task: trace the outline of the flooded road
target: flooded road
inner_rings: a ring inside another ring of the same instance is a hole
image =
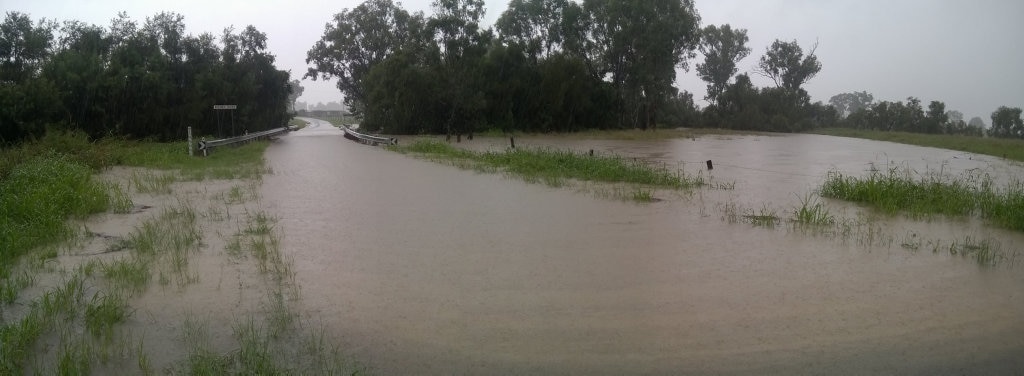
[[[273,174],[265,178],[262,194],[267,211],[276,214],[285,234],[281,248],[294,259],[304,312],[350,355],[378,374],[757,374],[776,373],[885,374],[1010,373],[1024,368],[1024,269],[980,267],[959,257],[841,241],[828,237],[722,221],[712,208],[726,201],[784,206],[818,186],[829,168],[860,175],[870,161],[969,169],[978,156],[950,157],[945,151],[822,136],[708,136],[694,140],[643,141],[523,140],[527,144],[593,149],[684,165],[693,174],[705,159],[715,159],[714,179],[736,182],[733,190],[710,191],[647,205],[597,198],[568,189],[534,185],[492,174],[479,174],[344,140],[340,132],[324,122],[283,137],[265,153]],[[1023,244],[1021,236],[967,222],[938,220],[928,223],[882,218],[882,225],[899,234],[901,226],[999,237],[1008,248]],[[1015,167],[987,161],[983,168],[1018,173]],[[501,147],[502,140],[476,140],[472,147]],[[884,152],[859,150],[850,144]]]

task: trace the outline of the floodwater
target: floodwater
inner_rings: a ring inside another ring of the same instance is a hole
[[[941,169],[947,173],[979,168],[999,179],[1024,176],[1024,169],[989,157],[879,142],[813,135],[705,137],[662,141],[594,141],[546,138],[516,140],[518,145],[553,146],[617,153],[677,165],[695,175],[709,158],[715,162],[714,181],[735,183],[735,189],[707,189],[649,204],[637,204],[460,169],[345,140],[339,130],[320,122],[280,139],[265,154],[274,174],[266,178],[261,192],[268,211],[277,215],[284,232],[282,250],[293,257],[302,294],[302,309],[349,356],[379,374],[1001,374],[1024,371],[1024,265],[985,267],[946,252],[912,251],[900,246],[900,237],[911,233],[915,239],[991,238],[1010,251],[1024,243],[1021,235],[962,220],[917,221],[869,216],[879,228],[897,239],[889,244],[793,231],[785,225],[770,229],[723,220],[720,208],[730,202],[742,207],[776,206],[781,214],[819,185],[830,169],[860,176],[871,168]],[[863,210],[843,202],[825,201],[837,215],[864,217]],[[507,139],[476,139],[465,147],[499,149]]]

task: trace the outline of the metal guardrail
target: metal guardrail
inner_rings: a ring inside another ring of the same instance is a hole
[[[202,140],[197,142],[197,150],[201,152],[204,156],[208,155],[208,152],[213,149],[218,147],[242,143],[249,142],[255,140],[273,137],[287,133],[292,130],[292,127],[282,127],[264,131],[257,132],[235,137],[216,140]]]
[[[359,133],[345,126],[341,126],[346,138],[365,144],[375,146],[380,144],[391,145],[396,145],[398,142],[397,138],[393,138],[368,135]]]

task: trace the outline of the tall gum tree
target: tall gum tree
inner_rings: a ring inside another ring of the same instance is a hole
[[[812,47],[809,53],[805,56],[802,49],[796,41],[784,42],[776,39],[767,49],[765,54],[760,60],[756,72],[761,75],[770,79],[779,87],[794,91],[800,90],[802,85],[814,77],[821,71],[821,65],[815,53],[817,44]]]
[[[703,63],[697,64],[696,69],[699,77],[708,83],[706,98],[714,103],[724,90],[729,80],[737,71],[736,64],[749,55],[751,49],[746,46],[748,38],[746,29],[732,29],[731,25],[726,24],[719,27],[710,24],[702,30],[699,49],[705,58]]]

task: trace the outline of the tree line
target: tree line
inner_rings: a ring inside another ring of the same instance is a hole
[[[811,128],[825,105],[813,106],[801,86],[822,68],[812,50],[806,55],[797,43],[778,41],[766,50],[758,72],[776,81],[777,88],[756,89],[744,74],[729,82],[736,72],[736,63],[748,54],[746,30],[734,30],[728,26],[700,28],[700,19],[692,0],[653,0],[640,3],[622,0],[512,0],[492,29],[479,26],[485,11],[482,0],[434,0],[432,16],[408,12],[392,0],[370,0],[336,14],[321,38],[307,54],[308,78],[336,78],[348,106],[363,117],[363,126],[391,133],[432,133],[465,134],[489,128],[535,132],[569,132],[584,129],[632,128],[651,129],[660,126],[720,126],[783,131]],[[677,68],[689,69],[698,49],[708,58],[696,65],[699,75],[708,82],[710,106],[702,111],[694,105],[692,95],[674,88]]]
[[[812,102],[803,86],[823,69],[816,55],[816,44],[806,49],[794,41],[775,40],[764,52],[752,73],[769,78],[774,87],[755,87],[747,73],[737,74],[737,63],[751,54],[746,30],[724,25],[700,26],[701,21],[692,0],[656,0],[641,2],[622,0],[512,0],[491,29],[479,25],[486,11],[482,0],[434,0],[431,15],[407,11],[391,0],[370,0],[336,14],[319,41],[307,52],[308,78],[336,78],[348,108],[363,118],[363,127],[390,133],[466,134],[490,128],[536,132],[569,132],[584,129],[679,127],[703,127],[788,132],[835,126],[920,132],[980,135],[983,124],[963,121],[961,113],[947,110],[942,102],[931,102],[926,113],[919,100],[873,103],[864,92],[839,94],[827,103]],[[687,71],[692,65],[707,84],[707,107],[697,108],[692,94],[673,87],[677,67]],[[992,136],[1024,136],[1018,109],[1001,107],[993,116]],[[695,60],[699,50],[704,60]]]
[[[983,119],[976,116],[965,122],[963,112],[955,110],[946,110],[945,102],[931,101],[925,110],[920,99],[909,96],[906,101],[885,101],[875,102],[871,93],[863,92],[842,93],[834,96],[828,101],[836,110],[839,117],[838,126],[850,128],[886,131],[897,131],[919,133],[998,137],[1005,138],[1024,138],[1024,122],[1021,117],[1021,108],[1001,106],[991,114],[991,127],[987,128]]]
[[[9,11],[0,27],[0,144],[9,144],[41,136],[48,129],[74,129],[83,131],[92,137],[119,136],[165,140],[184,140],[188,125],[198,134],[221,136],[282,126],[288,121],[291,89],[288,72],[279,70],[274,65],[275,57],[266,50],[267,36],[251,25],[239,31],[228,27],[218,38],[209,33],[186,35],[184,17],[175,13],[158,13],[140,24],[121,12],[106,28],[77,21],[58,22],[42,19],[34,22],[27,14]],[[214,104],[237,104],[235,113],[213,111]],[[230,129],[231,117],[236,125],[235,131]]]

